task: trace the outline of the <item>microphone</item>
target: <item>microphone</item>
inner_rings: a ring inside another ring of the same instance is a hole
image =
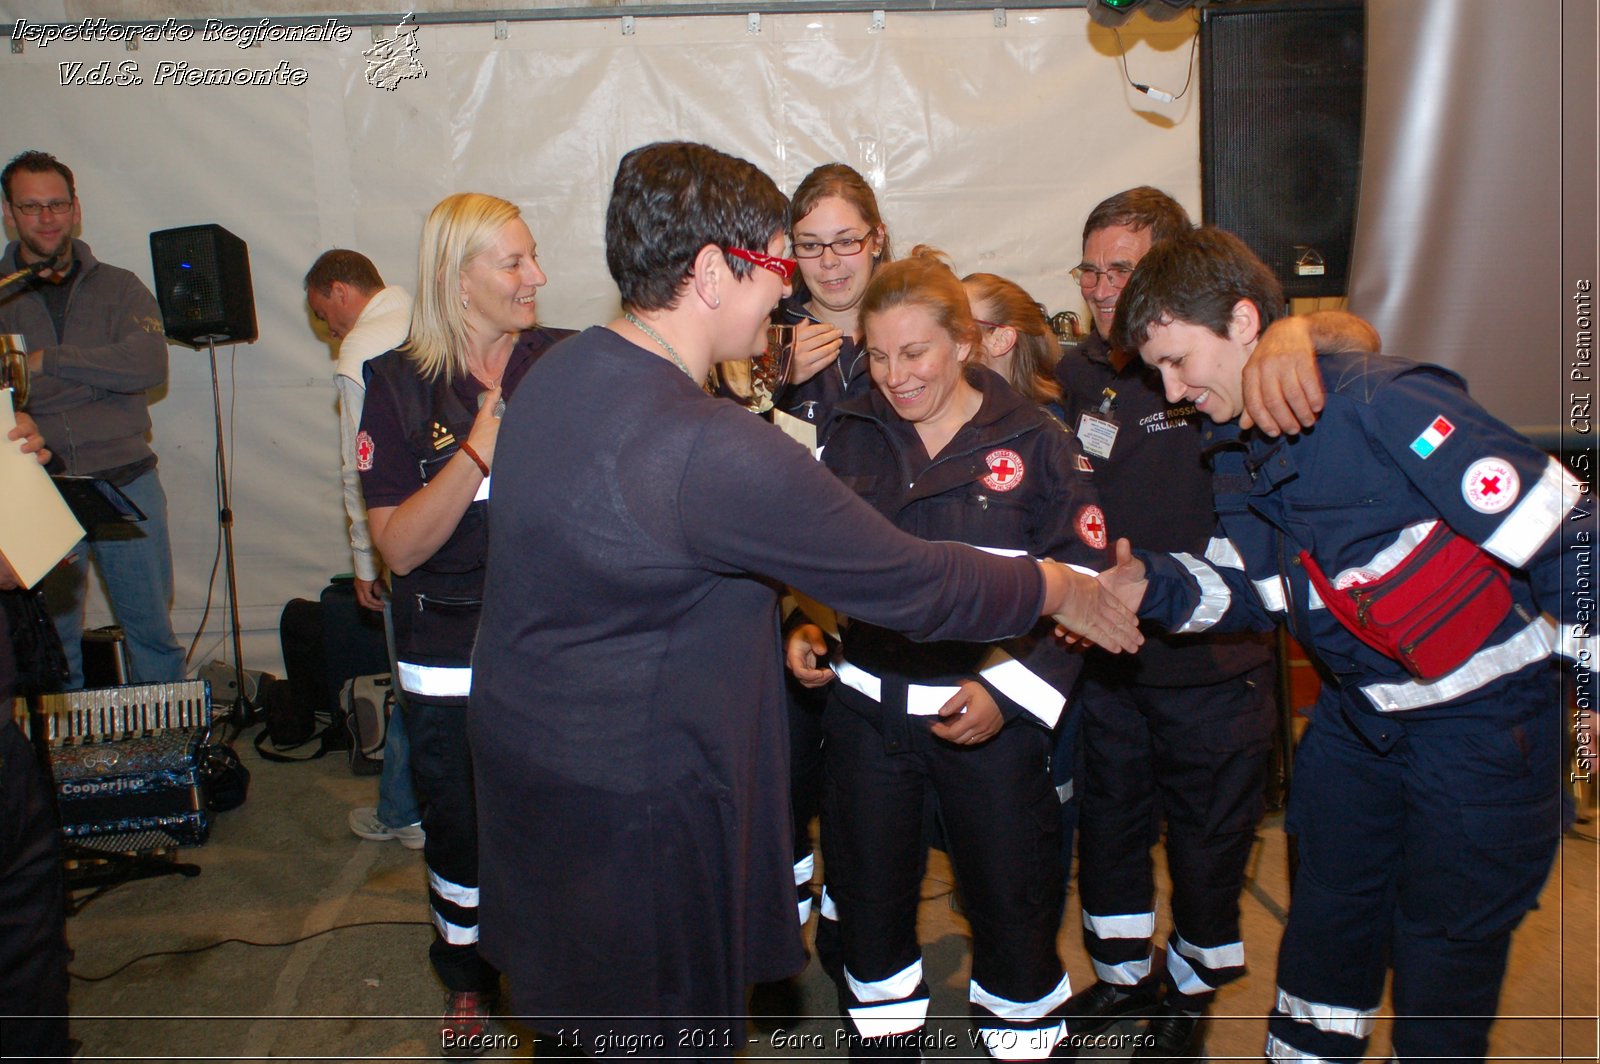
[[[0,279],[0,292],[4,292],[13,286],[23,281],[31,279],[48,270],[55,268],[63,257],[63,253],[59,252],[51,258],[38,261]]]

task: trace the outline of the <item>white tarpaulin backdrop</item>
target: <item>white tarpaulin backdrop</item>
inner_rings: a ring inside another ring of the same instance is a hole
[[[151,279],[149,231],[216,222],[248,242],[260,341],[219,350],[246,664],[280,673],[277,616],[287,598],[312,595],[350,564],[339,492],[331,349],[312,330],[300,278],[319,252],[340,245],[367,252],[388,281],[415,290],[415,249],[425,211],[447,193],[478,189],[522,204],[551,280],[540,299],[547,323],[576,327],[607,321],[617,309],[601,246],[604,204],[617,161],[627,149],[658,139],[700,140],[758,163],[788,192],[818,163],[841,159],[863,171],[877,190],[898,252],[925,241],[949,252],[959,273],[983,269],[1014,277],[1052,310],[1084,310],[1066,269],[1077,263],[1083,217],[1104,195],[1141,182],[1165,188],[1199,216],[1198,89],[1171,105],[1155,104],[1126,85],[1111,31],[1090,24],[1081,9],[994,12],[889,13],[878,29],[869,14],[764,15],[755,34],[744,17],[639,18],[626,36],[620,20],[510,23],[499,40],[493,24],[420,27],[418,59],[427,73],[385,92],[364,79],[374,34],[360,26],[346,43],[271,43],[245,50],[224,42],[60,43],[0,52],[0,92],[7,103],[0,157],[33,147],[54,152],[76,171],[86,239],[99,257]],[[175,625],[186,642],[199,626],[218,539],[211,382],[206,353],[172,346],[169,388],[153,400],[154,441],[169,499],[177,579]],[[1122,30],[1132,78],[1176,92],[1186,81],[1194,23],[1135,20]],[[154,85],[160,62],[272,70],[282,61],[307,73],[300,87]],[[62,85],[62,63],[135,63],[142,85]],[[221,577],[196,665],[218,656],[223,602]],[[110,622],[99,595],[91,601],[90,625]]]

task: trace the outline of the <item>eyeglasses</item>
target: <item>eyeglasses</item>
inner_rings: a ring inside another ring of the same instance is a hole
[[[725,249],[726,254],[736,257],[752,264],[769,270],[778,275],[786,284],[790,283],[798,263],[792,259],[774,256],[738,247],[729,247]]]
[[[831,249],[837,257],[847,257],[859,254],[865,247],[869,237],[864,235],[860,237],[845,237],[829,242],[806,241],[794,243],[793,248],[794,255],[801,259],[820,258],[825,251]]]
[[[1089,265],[1080,265],[1070,270],[1071,274],[1084,289],[1091,289],[1097,286],[1103,276],[1115,288],[1120,289],[1125,286],[1133,271],[1133,267],[1119,266],[1111,266],[1102,270]]]
[[[978,318],[973,318],[974,322],[981,327],[992,329],[998,329],[1004,327],[1002,324]]]
[[[70,212],[74,204],[74,200],[56,201],[44,203],[33,202],[11,203],[12,208],[17,212],[30,217],[38,216],[42,213],[48,213],[52,215],[63,215]]]

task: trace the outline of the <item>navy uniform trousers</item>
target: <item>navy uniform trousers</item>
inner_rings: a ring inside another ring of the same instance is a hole
[[[426,834],[424,856],[428,872],[430,912],[436,931],[429,958],[441,982],[451,991],[495,992],[499,973],[477,954],[479,891],[477,807],[467,727],[467,707],[460,705],[435,705],[407,693],[402,710],[411,744],[412,771],[417,793],[422,803],[422,825]]]
[[[966,749],[934,740],[923,725],[912,729],[912,749],[888,754],[882,732],[833,696],[825,710],[826,749],[822,823],[829,892],[838,908],[844,973],[840,986],[841,1007],[852,1026],[852,1055],[920,1057],[918,1044],[929,1002],[916,926],[928,846],[922,826],[929,787],[936,793],[972,934],[971,1015],[994,1056],[1044,1057],[1063,1033],[1059,1012],[1070,990],[1055,944],[1064,892],[1059,852],[1059,802],[1049,779],[1050,733],[1026,720],[1013,720],[981,747]],[[1043,1051],[1026,1052],[1023,1047],[1042,1038]],[[1019,788],[1031,792],[1026,803],[1016,801]]]
[[[1325,697],[1297,749],[1286,829],[1297,837],[1300,862],[1292,899],[1292,916],[1280,948],[1277,999],[1269,1027],[1268,1056],[1274,1059],[1360,1061],[1380,1005],[1386,971],[1393,966],[1393,1051],[1398,1060],[1481,1060],[1485,1058],[1513,930],[1536,902],[1559,842],[1562,715],[1555,667],[1550,666],[1547,691],[1529,701],[1539,709],[1514,724],[1483,720],[1483,730],[1456,735],[1395,718],[1386,723],[1401,733],[1386,753],[1369,746],[1335,703]]]
[[[1264,784],[1270,756],[1275,704],[1272,667],[1267,664],[1211,686],[1166,688],[1086,679],[1081,689],[1083,772],[1079,884],[1086,946],[1099,979],[1129,987],[1151,974],[1156,892],[1151,852],[1164,820],[1174,933],[1167,944],[1168,1001],[1196,1011],[1208,1005],[1217,988],[1245,973],[1238,901],[1247,862],[1264,809]]]

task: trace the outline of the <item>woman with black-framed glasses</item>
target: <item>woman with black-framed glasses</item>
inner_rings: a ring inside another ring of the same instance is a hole
[[[820,437],[835,404],[847,396],[861,394],[869,389],[856,310],[878,264],[892,259],[889,236],[872,189],[863,176],[842,162],[815,167],[797,187],[790,208],[789,238],[799,277],[795,292],[781,304],[775,321],[799,324],[789,384],[777,401],[777,408],[813,425]]]

